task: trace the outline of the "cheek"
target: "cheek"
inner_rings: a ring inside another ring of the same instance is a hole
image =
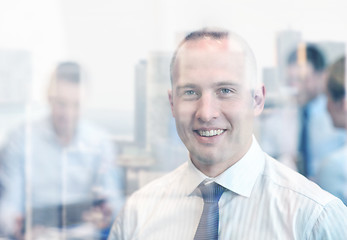
[[[243,108],[230,107],[226,109],[224,109],[223,114],[229,124],[237,131],[245,131],[242,129],[247,129],[252,125],[253,113],[254,112],[250,112],[247,108],[243,107]]]
[[[190,119],[188,115],[189,114],[187,110],[188,109],[182,108],[176,108],[174,109],[174,113],[176,128],[181,138],[182,136],[182,134],[189,128],[190,124]]]
[[[249,96],[244,96],[243,98],[233,99],[233,101],[229,101],[222,104],[221,108],[223,112],[227,115],[233,116],[235,118],[245,118],[251,116],[253,116],[253,99],[248,97]]]
[[[59,117],[63,115],[63,110],[61,109],[62,108],[53,104],[51,107],[51,112],[54,117]]]
[[[195,112],[195,108],[193,103],[186,103],[176,102],[176,103],[174,106],[173,110],[176,120],[183,121],[187,121],[187,120],[192,118],[193,117]]]

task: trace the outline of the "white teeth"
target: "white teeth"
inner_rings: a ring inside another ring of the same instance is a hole
[[[219,130],[211,130],[207,131],[199,130],[198,132],[200,136],[210,137],[222,134],[225,131],[221,129],[217,129]]]

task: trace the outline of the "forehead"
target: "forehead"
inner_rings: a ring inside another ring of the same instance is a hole
[[[76,83],[63,80],[57,80],[52,83],[50,88],[49,91],[49,95],[56,98],[70,100],[74,99],[75,100],[80,98],[80,94],[81,88],[80,90],[80,85]]]
[[[182,81],[182,79],[195,77],[199,78],[212,77],[216,79],[221,78],[225,81],[231,78],[244,78],[245,73],[246,57],[244,50],[239,43],[230,41],[227,39],[219,39],[203,38],[203,39],[188,41],[182,45],[177,54],[176,67],[175,65],[176,73],[176,81]]]

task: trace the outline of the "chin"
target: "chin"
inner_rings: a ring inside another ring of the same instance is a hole
[[[215,154],[211,153],[205,153],[202,151],[201,151],[197,154],[195,154],[195,159],[201,163],[201,164],[208,165],[212,165],[217,163],[222,162],[221,158]]]
[[[333,124],[335,128],[342,129],[346,129],[347,125],[346,127],[346,124],[342,123],[340,124],[336,122],[333,123]]]

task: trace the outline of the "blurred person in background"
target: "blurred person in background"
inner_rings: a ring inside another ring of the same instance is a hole
[[[45,238],[45,231],[66,229],[73,230],[72,226],[88,226],[83,232],[90,232],[94,239],[106,237],[109,226],[114,216],[122,206],[124,194],[123,171],[115,166],[116,158],[116,152],[114,146],[109,140],[109,136],[95,126],[80,118],[81,100],[85,91],[85,81],[79,64],[72,62],[63,62],[56,67],[48,87],[48,100],[50,108],[50,115],[37,121],[29,122],[11,133],[2,151],[3,159],[8,167],[7,171],[6,190],[2,204],[0,214],[6,225],[9,233],[14,237],[19,239],[30,230],[33,237]]]
[[[309,44],[300,44],[289,56],[288,60],[287,75],[286,83],[295,91],[295,94],[299,109],[298,140],[298,156],[296,161],[298,165],[298,170],[307,177],[314,180],[320,161],[334,151],[342,146],[346,138],[345,132],[334,129],[330,118],[326,109],[326,98],[325,94],[326,74],[325,68],[327,64],[323,54],[315,45]]]
[[[338,59],[330,68],[329,71],[327,86],[327,95],[328,97],[327,108],[331,116],[334,126],[345,131],[347,130],[347,114],[346,81],[345,70],[346,62],[345,57]],[[346,142],[344,146],[334,152],[324,160],[320,166],[317,176],[317,182],[321,187],[338,197],[347,205],[347,147]]]

